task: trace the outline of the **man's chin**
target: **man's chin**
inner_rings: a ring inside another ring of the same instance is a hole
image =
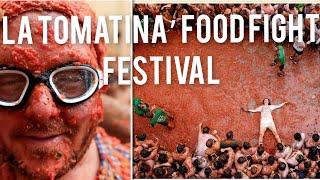
[[[74,167],[77,161],[77,158],[74,152],[68,147],[42,147],[36,146],[30,147],[30,146],[22,153],[24,151],[16,151],[20,153],[13,154],[12,163],[17,169],[19,175],[20,174],[38,179],[52,179],[63,175],[67,172],[73,167]]]

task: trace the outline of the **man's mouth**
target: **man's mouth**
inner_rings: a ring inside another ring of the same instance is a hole
[[[50,133],[46,134],[26,134],[19,136],[18,135],[18,140],[23,143],[32,145],[31,144],[43,146],[48,146],[56,144],[60,142],[66,137],[64,133]]]

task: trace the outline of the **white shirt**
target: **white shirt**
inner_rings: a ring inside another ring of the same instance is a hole
[[[197,152],[197,155],[200,156],[205,156],[205,151],[207,148],[206,144],[207,140],[212,139],[216,141],[216,138],[211,134],[204,134],[202,132],[200,136],[199,134],[197,148],[196,147]]]
[[[298,41],[298,36],[295,37],[295,41],[293,45],[293,46],[298,52],[302,52],[304,50],[305,44],[303,41],[301,42]]]
[[[288,146],[287,145],[282,153],[281,153],[277,150],[275,154],[275,157],[278,158],[285,158],[287,156],[291,149],[292,148]]]
[[[261,112],[261,116],[260,125],[262,127],[269,127],[274,125],[274,120],[273,122],[272,114],[271,114],[273,110],[279,108],[283,106],[283,104],[279,104],[281,105],[265,105],[261,106],[254,110],[249,110],[249,112]]]
[[[297,166],[299,163],[296,159],[296,158],[299,154],[302,155],[303,155],[301,151],[299,150],[295,152],[292,152],[292,153],[287,161],[287,163],[293,166]]]
[[[306,138],[304,133],[300,133],[301,137],[301,141],[296,141],[296,139],[292,145],[292,148],[299,149],[300,150],[304,144],[305,140],[305,138]]]

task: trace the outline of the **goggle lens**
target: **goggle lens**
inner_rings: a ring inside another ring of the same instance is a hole
[[[12,72],[8,71],[0,73],[0,101],[10,102],[14,102],[18,101],[26,89],[28,85],[28,82],[27,77],[21,74],[19,74],[13,71]]]
[[[82,96],[92,89],[97,81],[95,78],[94,74],[88,70],[78,69],[67,69],[69,70],[64,70],[54,74],[52,78],[53,85],[54,85],[61,96],[61,98],[65,98],[70,99],[77,98]]]

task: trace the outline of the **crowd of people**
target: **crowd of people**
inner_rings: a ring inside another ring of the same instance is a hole
[[[307,137],[305,133],[295,133],[293,137],[294,141],[291,145],[280,142],[276,144],[276,151],[273,155],[265,151],[263,144],[261,144],[257,147],[253,147],[249,142],[241,142],[233,138],[233,132],[229,131],[223,139],[218,136],[216,129],[210,133],[210,127],[203,127],[200,122],[199,127],[198,141],[194,153],[192,147],[188,147],[184,144],[178,144],[174,152],[167,151],[166,147],[162,146],[158,139],[152,140],[147,138],[145,133],[139,134],[135,136],[133,158],[133,174],[134,178],[200,178],[232,178],[236,179],[255,178],[272,178],[277,179],[290,178],[294,179],[303,178],[320,178],[320,160],[319,156],[320,150],[320,146],[319,133],[314,133],[311,137]]]
[[[237,14],[243,17],[245,26],[248,27],[249,23],[249,18],[251,14],[260,15],[269,15],[270,22],[269,24],[272,29],[272,20],[275,14],[281,14],[285,17],[286,21],[283,25],[279,18],[277,21],[277,27],[278,37],[280,34],[279,27],[286,25],[286,37],[289,37],[289,15],[293,14],[293,25],[298,25],[298,15],[302,13],[304,22],[303,27],[303,41],[299,41],[298,36],[298,32],[294,31],[293,53],[290,56],[290,60],[296,65],[300,60],[305,48],[309,45],[309,51],[320,50],[320,18],[316,19],[314,25],[315,37],[315,41],[311,41],[310,28],[311,28],[310,24],[311,22],[309,18],[305,18],[307,14],[320,14],[320,4],[135,4],[133,8],[134,15],[139,15],[144,22],[143,15],[148,15],[148,22],[149,38],[151,41],[152,37],[154,24],[154,20],[157,15],[162,15],[166,31],[169,31],[174,29],[178,30],[181,28],[183,15],[194,15],[196,18],[203,14],[204,14],[212,19],[219,14],[223,14],[227,19],[227,25],[230,26],[230,15]],[[284,76],[285,56],[284,49],[281,43],[277,43],[275,50],[277,56],[271,66],[279,65],[279,69],[278,76]],[[264,24],[264,18],[259,19],[255,19],[253,23],[262,27]],[[196,24],[196,21],[188,21],[192,25]],[[221,22],[219,27],[222,32]],[[172,21],[176,21],[174,27]],[[155,47],[154,42],[151,46]],[[201,25],[205,27],[205,23]],[[238,27],[237,22],[236,25]]]

